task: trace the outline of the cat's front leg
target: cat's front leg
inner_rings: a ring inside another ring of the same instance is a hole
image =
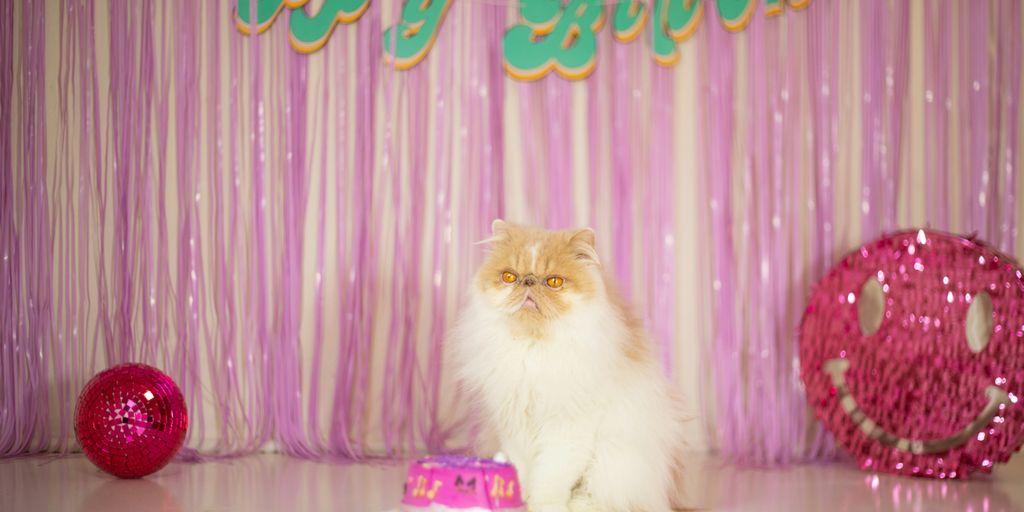
[[[527,484],[530,494],[528,505],[531,512],[567,512],[569,503],[573,490],[580,481],[592,458],[593,450],[593,436],[583,433],[589,430],[579,425],[562,425],[560,426],[548,426],[537,439],[535,456],[529,470]]]
[[[528,500],[530,495],[530,489],[527,483],[529,482],[528,477],[531,464],[531,458],[529,451],[523,443],[517,442],[507,438],[502,440],[500,451],[515,468],[520,485],[521,496],[524,501]]]

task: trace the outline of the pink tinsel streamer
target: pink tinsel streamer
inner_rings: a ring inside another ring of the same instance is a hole
[[[13,10],[9,4],[5,9],[0,36],[3,45],[1,94],[2,100],[3,126],[0,170],[3,180],[1,193],[3,218],[0,223],[2,296],[0,361],[3,386],[3,404],[0,408],[0,456],[44,449],[50,442],[50,423],[48,414],[47,369],[52,353],[47,345],[51,335],[52,288],[51,275],[53,253],[49,190],[45,172],[37,172],[47,168],[47,136],[45,90],[46,76],[45,9],[21,9],[19,49],[21,56],[18,74],[14,74]],[[12,99],[16,99],[20,109],[19,144],[12,145]]]
[[[861,214],[861,239],[868,240],[897,225],[897,212],[900,199],[900,170],[902,151],[903,107],[906,96],[909,54],[909,6],[904,2],[898,2],[889,9],[887,3],[881,0],[871,0],[860,3],[861,83],[862,88],[861,123],[862,127]]]

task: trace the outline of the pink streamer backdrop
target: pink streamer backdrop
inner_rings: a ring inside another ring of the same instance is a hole
[[[769,19],[760,5],[742,35],[727,33],[709,1],[702,25],[690,41],[699,57],[697,130],[700,240],[678,240],[678,133],[679,72],[656,65],[650,56],[650,27],[633,43],[614,42],[608,27],[599,33],[598,67],[586,82],[573,84],[553,75],[529,84],[508,80],[501,65],[501,34],[513,21],[502,4],[455,1],[426,60],[409,71],[396,71],[381,61],[383,2],[375,2],[356,24],[340,25],[316,56],[297,54],[287,43],[287,14],[258,38],[240,35],[222,2],[93,2],[62,0],[54,21],[39,2],[0,10],[0,456],[74,449],[70,418],[79,389],[94,373],[117,362],[140,361],[160,367],[178,382],[193,415],[184,458],[232,456],[271,447],[299,457],[360,461],[453,449],[453,434],[465,424],[443,417],[443,336],[481,253],[472,243],[486,236],[492,218],[506,216],[510,200],[525,203],[526,221],[558,228],[590,224],[602,232],[601,253],[629,296],[640,304],[669,374],[685,332],[676,332],[677,286],[676,251],[681,244],[700,244],[707,300],[698,314],[708,390],[685,390],[703,399],[714,444],[724,455],[744,463],[773,464],[833,457],[831,437],[810,418],[799,382],[795,333],[808,288],[847,247],[838,246],[851,229],[835,200],[845,117],[860,116],[860,190],[853,193],[862,241],[902,225],[909,198],[924,198],[926,221],[934,227],[974,232],[1008,253],[1016,243],[1021,66],[1021,6],[1015,2],[925,4],[923,90],[910,90],[910,9],[904,1],[864,0],[842,12],[857,12],[859,23],[843,23],[840,2],[823,0]],[[922,103],[927,184],[912,191],[904,175],[913,103]],[[524,197],[513,197],[506,165],[509,113],[517,115]],[[860,71],[856,105],[844,112],[839,98],[854,87],[839,76],[852,65]],[[47,45],[57,45],[57,76],[47,76]],[[97,38],[97,14],[108,18],[112,36]],[[841,42],[856,30],[860,61]],[[585,116],[576,116],[573,98],[585,91]],[[961,142],[950,137],[954,115],[963,126]],[[399,0],[385,0],[392,15],[401,11]],[[959,162],[943,150],[957,141]],[[329,62],[318,75],[313,58]]]

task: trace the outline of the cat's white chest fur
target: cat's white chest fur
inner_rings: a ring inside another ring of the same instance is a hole
[[[573,415],[583,408],[590,412],[608,399],[610,372],[616,371],[612,352],[615,348],[607,340],[618,329],[601,318],[610,313],[591,308],[582,309],[561,319],[556,326],[547,330],[543,339],[517,337],[501,318],[482,319],[474,334],[479,340],[475,356],[469,353],[468,377],[474,387],[483,391],[483,400],[492,414],[496,413],[526,427],[533,423]]]

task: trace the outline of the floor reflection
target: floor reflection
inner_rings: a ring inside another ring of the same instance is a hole
[[[938,510],[940,505],[942,510],[953,510],[969,512],[988,512],[1020,510],[1024,507],[1024,503],[1013,499],[1004,491],[1001,485],[985,475],[979,475],[970,481],[928,480],[877,474],[870,474],[863,477],[864,494],[871,497],[876,510],[892,510],[896,511],[909,510]]]
[[[142,509],[163,512],[180,512],[184,510],[171,493],[160,484],[153,480],[147,479],[141,479],[123,480],[110,478],[85,496],[77,510],[81,512],[97,512],[130,511]]]
[[[398,508],[404,467],[318,463],[275,455],[261,455],[238,459],[194,464],[176,463],[145,479],[123,481],[101,472],[82,457],[38,457],[0,461],[0,509],[19,511],[49,510],[86,512],[133,511],[309,511],[384,512]],[[806,465],[774,470],[738,468],[710,457],[692,457],[685,489],[690,506],[704,510],[759,511],[918,511],[949,510],[971,512],[1024,511],[1024,457],[998,468],[993,475],[981,475],[970,481],[939,481],[860,472],[851,464]]]
[[[858,511],[952,511],[979,512],[1024,511],[1024,459],[996,469],[994,475],[979,475],[968,481],[954,481],[916,478],[877,473],[864,473],[847,463],[804,465],[775,470],[743,469],[708,458],[703,465],[703,474],[699,478],[707,482],[700,506],[715,510],[768,510],[772,511],[807,510],[835,512]]]

